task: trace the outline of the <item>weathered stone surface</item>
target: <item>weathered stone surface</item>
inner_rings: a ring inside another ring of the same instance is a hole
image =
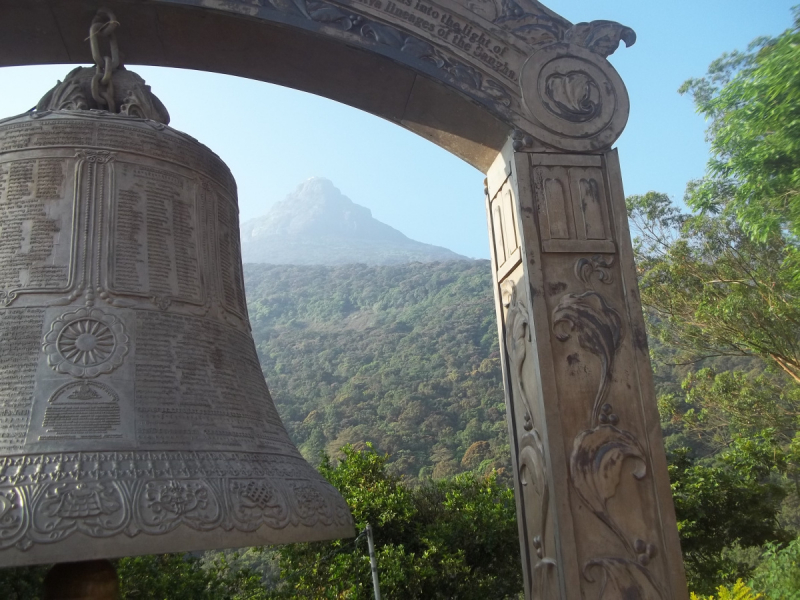
[[[352,521],[343,499],[300,455],[283,428],[266,387],[249,330],[242,280],[235,184],[226,166],[209,150],[191,138],[154,121],[98,111],[46,111],[0,121],[0,507],[0,565],[8,565],[310,540],[353,535]]]
[[[117,32],[127,62],[212,70],[283,84],[323,95],[374,113],[413,130],[485,170],[513,128],[522,130],[548,148],[581,152],[608,148],[621,133],[627,118],[627,97],[624,87],[606,58],[621,41],[631,45],[636,37],[630,29],[607,20],[573,25],[534,0],[202,0],[155,0],[146,3],[120,0],[102,3],[115,11],[122,25]],[[84,32],[99,4],[92,0],[0,0],[0,65],[90,60]]]
[[[513,138],[490,170],[486,189],[500,334],[505,349],[504,368],[521,543],[527,598],[688,598],[668,478],[618,164],[615,151],[585,155],[515,152]]]

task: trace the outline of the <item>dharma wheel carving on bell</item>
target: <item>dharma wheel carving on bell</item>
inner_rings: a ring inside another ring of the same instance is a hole
[[[149,117],[167,114],[138,76],[121,69],[117,105],[131,109],[124,115],[96,109],[79,99],[90,92],[91,78],[78,69],[44,98],[38,111],[0,121],[0,566],[327,539],[353,535],[353,522],[343,498],[302,457],[284,430],[265,384],[249,328],[241,267],[236,186],[229,170],[217,156],[195,140]]]

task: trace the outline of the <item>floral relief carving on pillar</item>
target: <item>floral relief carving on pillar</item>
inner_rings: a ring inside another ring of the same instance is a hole
[[[541,435],[537,429],[530,390],[526,386],[524,371],[531,338],[527,303],[518,290],[515,281],[507,280],[503,285],[503,299],[506,310],[506,330],[505,339],[509,362],[510,376],[513,393],[518,395],[524,410],[524,431],[519,441],[518,476],[526,508],[527,543],[531,553],[532,569],[531,587],[535,598],[557,598],[558,574],[557,561],[553,558],[548,535],[552,526],[549,513],[550,495],[546,454]]]
[[[595,255],[590,258],[579,258],[574,265],[575,276],[590,289],[581,293],[569,293],[562,296],[552,314],[552,328],[556,339],[564,344],[575,337],[580,347],[594,355],[600,362],[600,380],[591,408],[588,429],[582,431],[575,437],[569,463],[570,482],[581,501],[623,545],[628,556],[594,557],[583,563],[582,573],[587,582],[600,584],[598,599],[625,598],[663,600],[667,597],[660,583],[648,566],[657,551],[655,545],[627,532],[620,515],[615,515],[609,503],[616,494],[623,477],[631,476],[638,481],[644,480],[648,471],[647,453],[635,434],[620,427],[620,421],[608,399],[616,355],[623,339],[622,316],[602,295],[593,289],[594,281],[606,286],[614,282],[610,271],[614,258]]]

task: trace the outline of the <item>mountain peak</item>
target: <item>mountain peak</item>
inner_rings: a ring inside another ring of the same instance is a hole
[[[328,179],[321,177],[312,177],[301,184],[283,200],[275,204],[266,215],[241,223],[242,254],[244,262],[283,264],[344,264],[348,263],[393,264],[407,262],[430,262],[440,260],[462,260],[466,258],[443,248],[414,241],[390,226],[375,219],[368,208],[355,203],[346,196]]]
[[[298,185],[292,193],[287,198],[287,200],[293,196],[306,196],[316,194],[323,196],[326,195],[332,197],[340,197],[352,203],[350,199],[343,195],[339,189],[334,185],[332,181],[324,177],[317,176],[313,176]]]
[[[347,197],[334,185],[332,181],[324,177],[314,176],[299,184],[283,201],[278,203],[278,205],[285,203],[299,203],[307,206],[320,205],[347,207],[358,206]],[[365,211],[371,217],[371,211],[365,207],[358,207]]]

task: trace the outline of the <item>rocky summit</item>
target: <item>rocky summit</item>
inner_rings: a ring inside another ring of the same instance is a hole
[[[375,219],[368,208],[358,205],[344,195],[327,179],[316,177],[302,183],[282,201],[274,205],[267,215],[241,223],[241,243],[243,263],[252,263],[314,265],[339,265],[357,263],[377,265],[462,260],[468,259],[445,248],[412,240],[396,229]]]

